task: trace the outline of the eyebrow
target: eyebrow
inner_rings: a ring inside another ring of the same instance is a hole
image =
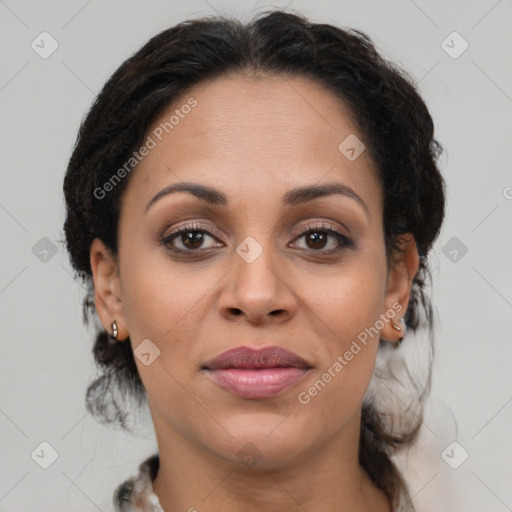
[[[283,204],[292,206],[300,204],[322,197],[335,194],[343,195],[354,200],[362,206],[366,213],[369,214],[368,207],[362,198],[349,186],[339,183],[330,183],[318,186],[306,186],[293,189],[287,192],[283,197]],[[163,197],[176,192],[186,192],[213,205],[228,205],[228,197],[222,192],[212,187],[190,182],[182,182],[167,186],[152,197],[145,208],[144,213],[148,211],[153,204]]]

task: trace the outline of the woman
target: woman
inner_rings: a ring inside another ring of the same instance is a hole
[[[221,17],[187,21],[156,35],[110,77],[82,124],[64,181],[67,210],[65,233],[72,264],[92,290],[86,304],[96,311],[103,328],[98,331],[93,355],[104,372],[88,389],[87,406],[98,418],[126,426],[127,411],[122,408],[116,389],[149,404],[159,451],[139,465],[139,474],[117,487],[113,498],[117,511],[205,510],[214,511],[340,510],[384,512],[414,510],[406,485],[391,457],[398,446],[413,443],[421,423],[421,409],[411,418],[378,402],[374,391],[379,385],[376,363],[398,347],[407,329],[432,328],[431,306],[424,289],[429,251],[439,232],[444,214],[444,182],[435,163],[442,149],[434,138],[431,115],[406,74],[380,56],[365,33],[312,23],[301,16],[274,10],[246,24]],[[417,397],[421,406],[425,389]]]

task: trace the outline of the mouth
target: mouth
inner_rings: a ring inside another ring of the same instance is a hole
[[[244,398],[255,399],[261,399],[276,396],[292,386],[304,377],[312,367],[302,358],[296,354],[280,347],[272,346],[257,350],[246,347],[240,347],[224,352],[208,363],[203,368],[216,384],[228,392]]]

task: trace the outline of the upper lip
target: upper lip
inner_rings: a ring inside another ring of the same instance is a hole
[[[234,368],[265,368],[288,367],[294,367],[307,369],[312,368],[303,358],[288,350],[277,346],[269,346],[258,349],[253,349],[245,346],[241,346],[225,351],[206,364],[205,368],[212,370]]]

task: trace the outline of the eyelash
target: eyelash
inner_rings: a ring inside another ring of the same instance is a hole
[[[340,252],[348,248],[353,248],[354,244],[352,240],[344,234],[336,230],[327,224],[323,223],[309,226],[302,232],[293,239],[297,240],[305,236],[315,232],[328,234],[335,238],[339,244],[337,248],[329,250],[317,249],[309,249],[311,252],[326,255],[330,255],[334,253]],[[200,249],[189,249],[185,250],[176,248],[171,245],[173,240],[178,237],[183,233],[197,232],[201,232],[208,235],[218,241],[214,235],[207,229],[198,224],[192,224],[181,226],[170,233],[160,238],[160,243],[164,245],[172,252],[178,254],[196,254],[202,252],[206,252],[214,248]]]

